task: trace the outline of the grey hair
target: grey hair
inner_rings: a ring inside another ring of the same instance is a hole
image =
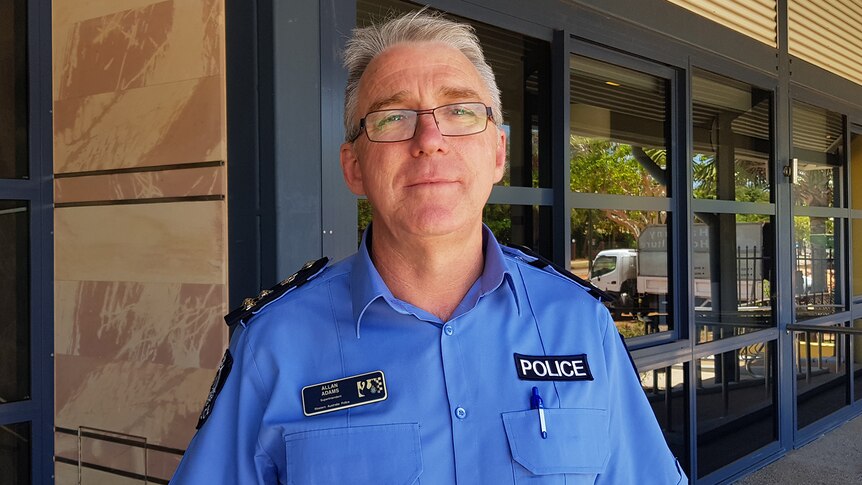
[[[346,140],[351,141],[359,132],[359,127],[354,124],[358,102],[358,94],[360,79],[372,60],[388,48],[400,43],[413,42],[440,42],[458,50],[475,66],[491,97],[494,120],[498,127],[502,122],[501,96],[493,71],[486,61],[479,41],[472,26],[447,19],[440,14],[428,12],[424,9],[405,14],[368,27],[354,29],[343,54],[344,65],[348,72],[347,86],[345,92],[344,121]]]

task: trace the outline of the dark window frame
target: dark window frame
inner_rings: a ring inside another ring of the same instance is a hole
[[[33,483],[49,483],[53,481],[54,409],[54,353],[53,290],[54,280],[53,257],[53,171],[52,80],[51,2],[47,0],[26,0],[27,12],[27,79],[29,177],[25,179],[0,179],[0,198],[28,202],[30,247],[30,400],[0,404],[0,424],[31,422],[31,479]]]

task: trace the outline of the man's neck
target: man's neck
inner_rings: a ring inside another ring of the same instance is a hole
[[[482,229],[478,228],[464,234],[435,238],[423,239],[398,237],[391,233],[374,227],[371,248],[372,261],[389,289],[395,297],[438,316],[443,321],[447,321],[471,287],[482,273],[484,265]]]

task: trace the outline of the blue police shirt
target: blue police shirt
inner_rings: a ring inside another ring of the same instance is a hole
[[[261,308],[231,344],[232,367],[211,407],[211,414],[191,442],[171,482],[177,484],[511,484],[671,484],[688,482],[669,450],[606,308],[576,283],[556,273],[527,264],[534,259],[498,244],[486,227],[484,270],[447,322],[392,295],[372,264],[364,239],[358,253],[325,269],[308,283]],[[539,410],[530,406],[533,386],[543,400],[546,437],[541,436]],[[368,399],[370,389],[386,400]],[[361,374],[361,379],[338,380]],[[357,404],[364,391],[366,403]]]

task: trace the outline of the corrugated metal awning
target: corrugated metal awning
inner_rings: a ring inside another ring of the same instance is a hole
[[[773,47],[777,47],[777,23],[776,0],[667,0],[673,3],[734,30]]]
[[[862,85],[862,2],[850,0],[819,0],[815,2],[810,1],[790,0],[788,8],[788,50],[790,54]]]

